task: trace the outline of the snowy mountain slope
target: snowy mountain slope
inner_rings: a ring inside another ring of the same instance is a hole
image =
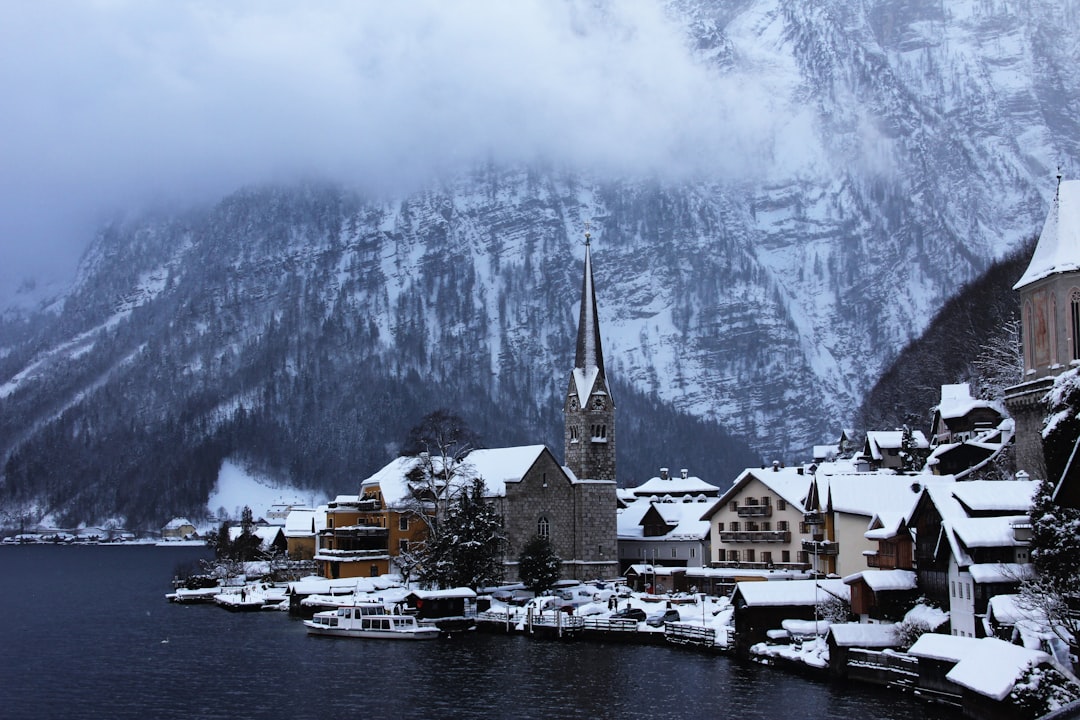
[[[596,279],[609,375],[635,392],[721,424],[765,458],[798,459],[849,423],[864,393],[899,349],[922,330],[942,301],[1041,225],[1057,168],[1080,173],[1080,86],[1075,71],[1080,44],[1059,28],[1080,27],[1080,2],[874,2],[747,0],[735,4],[681,0],[669,6],[684,19],[688,41],[721,84],[755,88],[731,123],[763,123],[772,129],[765,146],[748,148],[744,173],[725,168],[674,178],[612,178],[591,170],[491,163],[452,174],[416,193],[373,199],[332,184],[242,190],[209,209],[117,223],[103,230],[87,254],[60,313],[42,318],[32,334],[0,324],[0,451],[17,459],[5,468],[6,492],[30,496],[34,458],[63,440],[141,435],[154,448],[165,427],[195,446],[218,432],[221,453],[239,452],[318,485],[314,459],[330,450],[369,465],[385,455],[393,433],[424,402],[462,407],[491,423],[496,444],[560,437],[557,401],[570,361],[586,220],[593,230]],[[292,435],[301,463],[264,444],[275,428]],[[680,459],[634,456],[633,477]],[[146,460],[132,456],[107,472],[137,479]],[[737,469],[717,468],[716,483]]]

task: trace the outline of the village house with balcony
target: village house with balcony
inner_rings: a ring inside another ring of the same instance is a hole
[[[702,518],[711,524],[712,567],[772,569],[809,569],[810,555],[801,543],[804,538],[810,539],[822,518],[816,516],[807,518],[807,502],[812,490],[812,477],[801,467],[785,468],[776,464],[766,469],[747,469],[736,479],[733,485]]]
[[[920,592],[941,606],[949,609],[952,634],[963,637],[982,637],[985,633],[985,618],[990,597],[1016,592],[1021,581],[1032,575],[1029,555],[1030,531],[1029,511],[1038,482],[1025,479],[1012,481],[969,481],[928,484],[907,523],[915,538],[915,562]]]

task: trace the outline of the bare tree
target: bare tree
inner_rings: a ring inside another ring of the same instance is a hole
[[[981,350],[972,362],[973,366],[977,373],[977,396],[988,399],[1002,399],[1006,388],[1016,384],[1021,379],[1023,370],[1023,360],[1020,340],[1021,324],[1019,318],[1013,317],[1001,325],[998,331],[987,336]]]

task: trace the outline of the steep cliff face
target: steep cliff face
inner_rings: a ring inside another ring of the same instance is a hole
[[[799,460],[809,446],[832,439],[887,364],[955,290],[1039,227],[1058,164],[1080,172],[1080,49],[1051,29],[1080,26],[1080,3],[776,2],[706,3],[687,0],[670,5],[685,21],[687,37],[720,81],[751,83],[771,104],[746,109],[775,129],[743,175],[725,169],[678,179],[617,178],[560,168],[490,164],[447,177],[420,192],[375,200],[333,184],[247,189],[208,209],[112,224],[96,236],[66,297],[31,321],[11,315],[0,321],[0,451],[5,457],[3,494],[10,500],[63,512],[82,502],[82,515],[153,515],[142,506],[193,507],[208,488],[217,459],[236,455],[300,483],[342,489],[379,465],[418,415],[440,405],[460,409],[493,445],[546,440],[561,456],[560,392],[572,359],[585,221],[590,221],[605,353],[620,412],[620,478],[644,479],[660,465],[690,464],[719,485],[756,458]],[[729,446],[715,423],[751,444],[753,454]]]

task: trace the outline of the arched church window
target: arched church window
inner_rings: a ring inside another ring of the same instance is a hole
[[[1071,349],[1071,360],[1080,360],[1080,288],[1073,288],[1070,293],[1070,319]]]
[[[1056,299],[1056,294],[1051,294],[1050,301],[1049,334],[1050,356],[1050,363],[1051,367],[1056,367],[1059,363],[1059,350],[1056,326],[1058,321],[1058,311]]]
[[[539,518],[537,529],[537,536],[544,538],[549,538],[549,522],[545,515]]]

